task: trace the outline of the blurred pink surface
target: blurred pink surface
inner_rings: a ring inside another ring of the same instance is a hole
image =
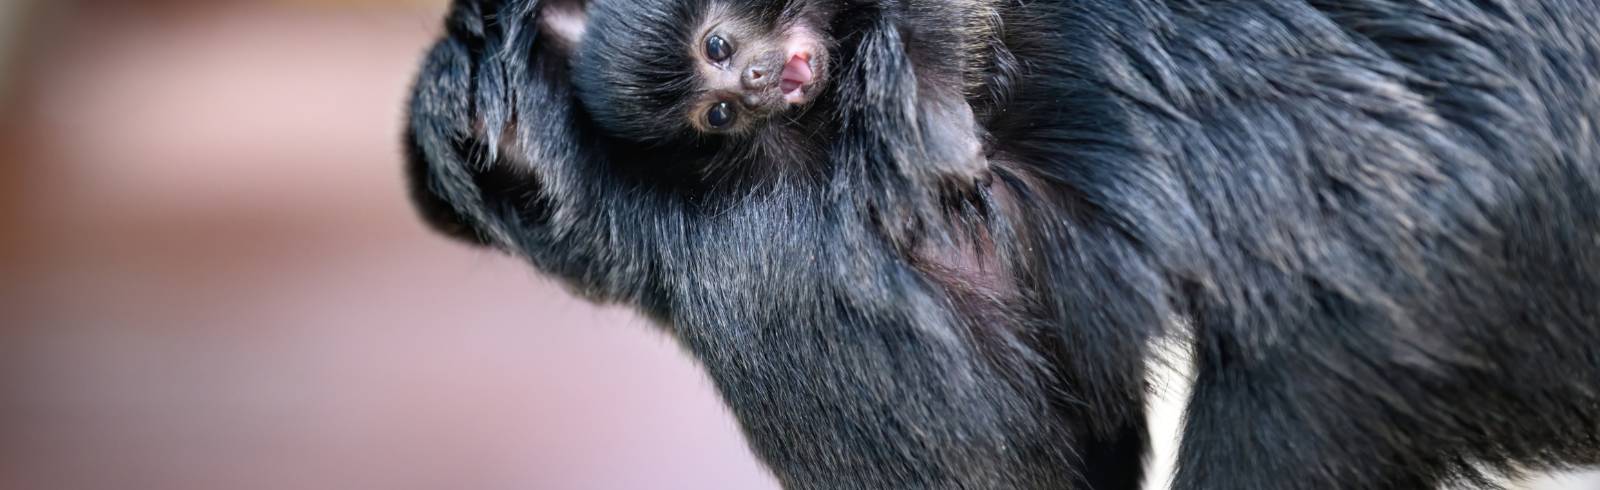
[[[398,137],[409,76],[438,26],[438,9],[270,7],[240,2],[140,8],[125,2],[102,2],[52,15],[28,41],[19,101],[0,129],[0,377],[0,489],[757,489],[775,486],[753,459],[702,373],[657,329],[622,311],[597,309],[570,297],[520,262],[445,241],[423,230],[408,208],[401,179]]]

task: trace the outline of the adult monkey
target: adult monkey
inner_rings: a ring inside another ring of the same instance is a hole
[[[968,92],[968,103],[989,137],[977,185],[962,184],[971,169],[933,159],[915,130],[930,118],[917,94],[916,30],[899,14],[910,2],[857,2],[848,26],[834,26],[838,79],[810,111],[826,155],[802,171],[746,172],[729,179],[674,178],[673,170],[700,164],[692,155],[660,153],[604,135],[577,107],[563,59],[538,35],[540,5],[523,1],[459,1],[418,82],[409,137],[414,187],[423,215],[446,231],[520,255],[590,298],[633,304],[659,321],[705,364],[760,455],[790,488],[1134,488],[1140,477],[1146,356],[1172,318],[1190,326],[1197,372],[1174,486],[1185,489],[1426,488],[1448,481],[1481,482],[1478,470],[1600,463],[1600,176],[1600,4],[1565,0],[1396,2],[1391,0],[1216,2],[1133,0],[1007,2],[999,11],[1001,44],[982,90]]]

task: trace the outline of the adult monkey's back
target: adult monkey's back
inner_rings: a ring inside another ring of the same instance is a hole
[[[603,138],[574,106],[564,71],[533,36],[535,4],[461,0],[420,78],[409,140],[418,202],[435,224],[519,255],[593,299],[631,303],[662,322],[708,369],[761,457],[793,488],[1133,488],[1144,446],[1145,357],[1171,325],[1186,325],[1198,369],[1175,484],[1182,489],[1426,488],[1494,466],[1542,467],[1600,463],[1600,82],[1600,3],[1576,0],[1398,2],[1393,0],[1188,2],[1078,0],[1007,7],[994,77],[968,101],[989,131],[989,177],[977,187],[924,187],[911,127],[894,117],[900,80],[856,62],[904,58],[894,22],[872,23],[840,46],[841,82],[817,104],[841,112],[830,157],[810,179],[734,179],[699,187],[636,171],[642,152]]]

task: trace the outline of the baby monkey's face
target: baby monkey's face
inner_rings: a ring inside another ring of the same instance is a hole
[[[811,102],[824,88],[828,79],[827,46],[820,31],[805,18],[780,23],[775,26],[760,26],[733,15],[726,7],[712,9],[688,48],[694,61],[699,89],[692,96],[685,116],[692,127],[704,133],[729,134],[748,131],[771,117]]]

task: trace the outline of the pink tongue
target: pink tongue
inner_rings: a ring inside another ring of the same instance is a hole
[[[785,66],[782,74],[781,89],[786,94],[795,92],[801,89],[804,85],[809,84],[812,80],[813,74],[808,62],[802,58],[797,56],[792,58]]]

